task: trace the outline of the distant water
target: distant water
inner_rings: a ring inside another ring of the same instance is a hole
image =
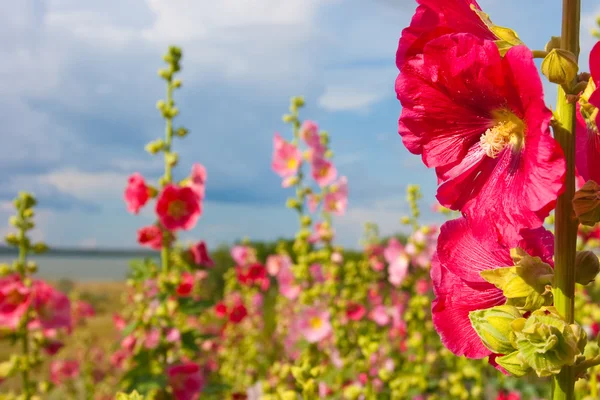
[[[53,280],[68,279],[74,281],[120,281],[125,279],[127,271],[129,267],[129,262],[136,257],[93,256],[84,256],[44,255],[41,255],[30,258],[38,263],[38,276],[45,279]],[[15,258],[8,255],[0,255],[0,263],[11,263]]]

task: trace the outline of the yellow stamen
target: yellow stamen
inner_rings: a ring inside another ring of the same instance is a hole
[[[179,200],[175,200],[170,203],[168,207],[168,211],[167,211],[170,216],[175,218],[179,218],[185,215],[187,211],[187,209],[186,205],[183,201]]]
[[[309,324],[311,328],[316,329],[320,328],[323,325],[323,321],[318,317],[313,317],[309,320]]]
[[[525,134],[525,125],[523,121],[513,113],[504,109],[494,112],[493,115],[495,124],[484,133],[480,138],[480,145],[487,155],[492,158],[496,158],[509,143],[517,152],[522,147]]]

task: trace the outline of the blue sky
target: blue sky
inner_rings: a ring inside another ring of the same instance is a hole
[[[290,134],[281,120],[291,95],[304,95],[308,105],[303,111],[303,118],[316,120],[332,137],[338,168],[350,180],[350,212],[335,222],[340,243],[356,247],[365,220],[379,223],[384,234],[400,230],[399,218],[405,211],[404,194],[407,183],[422,183],[427,209],[434,201],[434,176],[403,148],[396,126],[400,108],[394,93],[395,66],[394,57],[399,34],[414,12],[414,0],[205,0],[1,0],[3,13],[0,17],[0,89],[2,93],[0,100],[0,218],[5,222],[10,212],[9,201],[20,188],[34,191],[40,200],[37,236],[54,246],[134,247],[136,228],[152,221],[151,209],[136,217],[127,213],[121,197],[128,175],[136,170],[151,178],[159,175],[163,164],[143,151],[143,145],[163,133],[163,123],[154,106],[165,90],[156,73],[168,44],[183,46],[183,89],[176,94],[182,115],[177,120],[191,130],[190,136],[178,144],[181,157],[179,172],[184,175],[193,161],[204,163],[209,173],[205,211],[196,229],[184,235],[183,239],[206,239],[211,246],[245,237],[262,240],[292,235],[296,229],[296,216],[282,206],[289,193],[280,188],[280,179],[269,170],[273,131]],[[480,4],[496,23],[514,28],[530,47],[542,48],[551,35],[560,34],[560,0],[480,0]],[[583,0],[582,65],[594,41],[588,33],[600,8],[595,0]],[[550,102],[555,89],[548,85]],[[427,211],[424,220],[436,219]]]

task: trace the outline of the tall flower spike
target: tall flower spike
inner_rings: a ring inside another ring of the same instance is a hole
[[[549,125],[552,114],[545,106],[541,82],[530,50],[523,46],[514,46],[502,58],[495,43],[467,34],[453,34],[440,37],[426,45],[423,54],[407,63],[396,81],[396,91],[403,108],[399,123],[399,131],[405,145],[412,153],[421,155],[426,166],[436,168],[439,184],[437,198],[443,206],[460,211],[473,220],[473,227],[485,227],[491,222],[504,237],[507,243],[518,239],[521,229],[540,227],[564,188],[565,163],[562,151],[550,134]]]

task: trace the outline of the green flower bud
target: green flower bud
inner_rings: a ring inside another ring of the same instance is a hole
[[[180,137],[186,137],[189,132],[189,130],[183,127],[181,127],[176,130],[176,135]]]
[[[559,49],[561,46],[561,37],[556,36],[552,36],[550,41],[545,45],[545,51],[548,52],[552,51],[554,49]]]
[[[483,278],[503,291],[504,296],[507,297],[507,305],[513,305],[521,309],[531,311],[536,310],[543,306],[552,304],[552,299],[551,286],[553,278],[553,272],[552,268],[538,257],[532,257],[521,249],[512,249],[511,254],[515,263],[515,266],[482,271],[479,273]]]
[[[593,226],[600,221],[600,186],[594,181],[587,181],[581,189],[576,192],[573,201],[573,207],[578,218],[581,224],[588,226]]]
[[[10,233],[5,236],[5,241],[8,245],[15,246],[15,247],[19,245],[19,240],[15,233]]]
[[[35,213],[33,209],[32,208],[28,208],[23,211],[23,217],[27,219],[32,218],[34,217]]]
[[[518,350],[514,352],[509,354],[501,357],[496,357],[496,362],[505,369],[512,375],[517,377],[521,377],[527,374],[531,369],[528,365],[521,360]]]
[[[291,101],[292,105],[296,107],[297,108],[301,108],[305,105],[305,101],[303,96],[295,96],[297,97],[293,97]]]
[[[48,247],[45,243],[41,242],[37,242],[39,243],[35,243],[32,247],[33,252],[36,254],[41,254],[47,252],[49,248]]]
[[[162,139],[158,139],[148,143],[145,147],[145,149],[148,153],[152,154],[156,154],[161,151],[165,148],[165,143]]]
[[[25,192],[21,192],[17,195],[20,200],[20,207],[16,207],[19,208],[28,209],[36,206],[37,202],[35,198],[31,193]]]
[[[594,252],[590,251],[581,251],[577,253],[575,265],[576,282],[582,285],[587,285],[594,281],[597,275],[600,270],[600,263],[598,257]]]
[[[296,121],[296,117],[293,115],[288,114],[284,115],[282,119],[284,123],[290,123]]]
[[[288,200],[286,202],[286,206],[287,208],[296,209],[300,210],[301,205],[296,198],[288,198]]]
[[[0,277],[3,276],[5,276],[11,273],[12,271],[11,267],[8,264],[2,263],[0,265]]]
[[[178,154],[174,152],[170,152],[170,153],[165,154],[165,159],[166,163],[172,167],[176,166],[178,162]]]
[[[550,82],[561,85],[567,85],[574,81],[578,72],[578,67],[576,57],[571,52],[561,49],[557,49],[555,48],[550,51],[543,61],[541,66],[542,72],[548,79]]]
[[[180,88],[182,85],[182,81],[180,79],[177,79],[173,80],[172,84],[173,88]]]
[[[403,224],[406,225],[411,224],[411,218],[407,216],[403,216],[400,221],[402,225]]]
[[[516,307],[508,305],[503,305],[488,309],[478,310],[468,313],[473,327],[485,346],[496,354],[508,354],[515,351],[510,339],[512,332],[511,324],[513,320],[523,317]]]
[[[533,312],[529,318],[520,326],[512,325],[515,330],[516,344],[519,351],[519,358],[535,370],[539,377],[548,376],[559,373],[563,366],[574,364],[577,356],[581,353],[580,348],[581,342],[585,340],[585,332],[576,325],[569,325],[551,306]]]
[[[28,261],[25,268],[26,268],[26,270],[29,274],[33,274],[37,272],[38,271],[38,267],[36,262],[32,261]]]
[[[308,227],[312,224],[312,220],[310,216],[306,215],[301,217],[301,225],[304,227]]]

